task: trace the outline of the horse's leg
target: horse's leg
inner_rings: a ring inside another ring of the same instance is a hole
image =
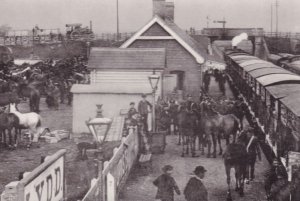
[[[213,150],[214,148],[213,153],[213,158],[216,158],[216,152],[217,142],[215,141],[217,141],[216,137],[216,133],[213,133],[213,140],[212,138],[213,142]]]
[[[213,134],[211,132],[210,134],[208,133],[206,134],[208,145],[208,149],[207,158],[210,158],[211,152],[211,148],[212,142],[211,138],[213,138]]]
[[[180,126],[178,129],[178,145],[182,145],[181,144],[182,130]]]
[[[182,145],[182,152],[181,156],[184,157],[185,155],[185,136],[182,137],[182,143],[181,141]]]
[[[239,191],[240,184],[239,183],[239,173],[240,175],[238,167],[235,166],[235,174],[236,184],[235,191]]]
[[[219,151],[219,155],[222,155],[223,152],[221,142],[221,137],[219,134],[218,136],[217,139],[218,137]]]
[[[189,148],[190,140],[190,136],[185,136],[185,143],[184,143],[186,147],[186,153],[188,156],[189,152]]]
[[[225,168],[227,180],[228,189],[227,194],[227,199],[225,200],[230,201],[232,201],[231,193],[230,182],[231,180],[230,175],[230,171],[231,167],[227,164],[225,162]]]

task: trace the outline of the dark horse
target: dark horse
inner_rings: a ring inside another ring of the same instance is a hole
[[[222,148],[221,143],[221,139],[222,135],[226,140],[226,143],[228,146],[229,142],[230,135],[233,135],[233,142],[235,142],[237,132],[240,130],[239,121],[233,114],[222,115],[216,111],[214,109],[212,105],[212,104],[207,103],[205,107],[206,107],[205,111],[201,116],[201,124],[202,130],[204,133],[205,138],[208,143],[208,150],[207,157],[210,157],[211,151],[211,144],[212,144],[211,140],[212,138],[214,148],[213,153],[213,157],[216,158],[216,142],[218,139],[219,148],[220,150],[219,155],[221,155],[223,151]]]
[[[178,122],[179,140],[182,138],[182,155],[180,155],[184,158],[185,154],[189,154],[189,148],[191,149],[192,157],[196,157],[195,150],[195,141],[197,132],[198,124],[198,120],[197,115],[188,111],[184,103],[179,107],[179,111],[177,115]]]
[[[239,136],[238,135],[237,143],[232,143],[228,145],[223,155],[225,168],[227,179],[228,188],[227,197],[227,201],[231,201],[232,199],[231,194],[230,183],[231,179],[230,176],[231,168],[235,168],[236,187],[236,191],[238,191],[240,195],[240,196],[244,196],[244,181],[246,177],[248,160],[247,146],[248,144],[248,137],[246,132],[241,132]]]
[[[275,159],[272,165],[269,170],[266,171],[265,178],[265,189],[267,196],[267,200],[270,201],[289,201],[290,199],[290,195],[292,195],[292,200],[296,200],[295,201],[300,199],[300,170],[292,171],[292,181],[288,181],[288,176],[285,168],[282,164],[277,161],[280,159]]]
[[[37,112],[37,114],[40,110],[39,111],[40,97],[40,93],[38,89],[31,85],[26,83],[22,83],[22,82],[18,84],[17,85],[17,92],[20,97],[28,97],[29,99],[29,104],[31,113],[32,112]]]

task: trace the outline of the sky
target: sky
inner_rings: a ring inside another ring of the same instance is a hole
[[[52,28],[60,28],[61,32],[65,33],[65,24],[70,23],[81,23],[86,27],[91,19],[93,23],[93,29],[95,33],[116,32],[116,4],[117,0],[0,0],[0,25],[6,24],[16,29],[31,29],[36,25],[43,29]],[[199,30],[207,26],[207,15],[210,20],[209,27],[220,27],[223,25],[214,23],[213,20],[223,20],[224,17],[227,22],[226,27],[251,28],[263,28],[267,31],[270,31],[271,23],[271,5],[273,5],[273,30],[275,30],[275,0],[173,0],[175,4],[175,21],[181,28],[187,29],[194,27]],[[149,21],[152,16],[152,0],[118,0],[119,6],[120,32],[135,32]],[[289,32],[300,32],[300,0],[278,0],[279,4],[278,11],[278,31]]]

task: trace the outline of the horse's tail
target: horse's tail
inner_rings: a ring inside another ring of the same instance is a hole
[[[40,117],[36,126],[36,128],[41,127],[41,120]]]

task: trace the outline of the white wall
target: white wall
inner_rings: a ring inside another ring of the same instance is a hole
[[[73,111],[73,124],[72,128],[73,132],[77,134],[80,133],[89,132],[89,131],[85,123],[89,118],[93,118],[96,116],[97,104],[103,104],[102,108],[103,110],[103,116],[111,118],[120,114],[120,110],[123,109],[129,108],[129,103],[133,101],[136,103],[136,109],[138,104],[142,97],[138,94],[104,94],[98,93],[100,94],[74,94]],[[146,98],[151,102],[151,96]],[[150,116],[149,114],[149,118],[151,118]]]

